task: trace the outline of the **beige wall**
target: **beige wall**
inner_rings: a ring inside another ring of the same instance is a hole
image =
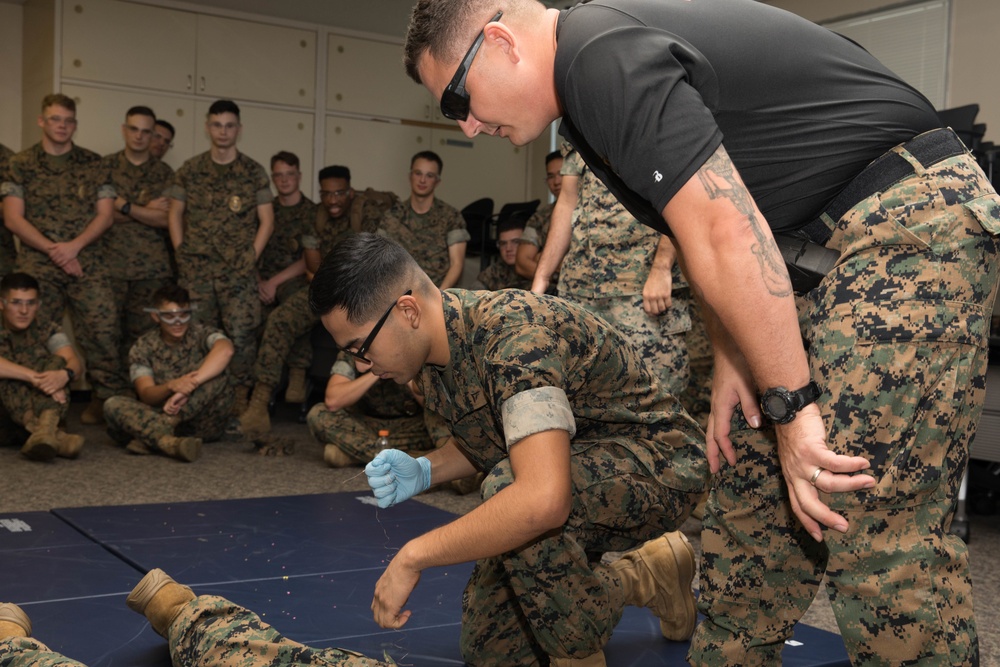
[[[14,150],[22,149],[21,134],[22,40],[21,28],[23,20],[23,7],[18,4],[0,2],[0,64],[0,110],[0,142]]]
[[[973,103],[981,105],[977,122],[987,123],[986,140],[1000,142],[1000,86],[996,85],[994,76],[988,73],[994,69],[996,31],[1000,24],[1000,3],[995,0],[951,0],[952,11],[949,64],[946,97],[948,108]],[[898,0],[840,0],[834,3],[823,0],[769,0],[767,4],[782,8],[816,22],[835,19],[899,4]]]

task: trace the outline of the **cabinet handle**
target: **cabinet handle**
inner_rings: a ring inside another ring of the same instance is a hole
[[[188,76],[187,74],[187,83],[186,87],[188,91],[192,89],[193,81],[193,76],[189,74]]]
[[[200,91],[204,92],[206,84],[205,77],[203,76],[201,77],[200,78]]]

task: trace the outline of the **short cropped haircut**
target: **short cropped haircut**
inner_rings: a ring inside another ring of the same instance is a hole
[[[74,100],[66,95],[59,93],[53,93],[44,97],[41,104],[41,109],[43,113],[46,109],[52,106],[57,105],[76,113],[76,104]]]
[[[280,161],[285,163],[298,169],[300,168],[300,161],[297,155],[288,151],[280,151],[271,157],[270,164],[272,170],[277,162]]]
[[[152,305],[157,308],[163,304],[172,302],[180,306],[189,306],[191,302],[190,296],[188,290],[176,284],[169,284],[163,286],[156,291],[152,298]]]
[[[446,64],[457,63],[472,44],[478,34],[499,9],[503,11],[503,19],[507,20],[519,13],[525,6],[537,4],[536,0],[419,0],[412,10],[405,41],[403,62],[407,75],[418,83],[422,83],[417,67],[420,59],[425,52],[439,62]]]
[[[225,113],[233,113],[239,120],[240,116],[240,110],[237,104],[231,100],[222,99],[213,102],[208,111],[207,116],[217,115]]]
[[[439,175],[443,172],[443,161],[437,153],[429,150],[421,151],[415,154],[411,159],[410,167],[412,168],[415,163],[418,159],[422,159],[434,162],[438,165]]]
[[[398,299],[406,289],[418,289],[418,284],[401,287],[422,273],[416,262],[401,245],[391,239],[371,233],[361,233],[350,236],[340,243],[325,257],[310,283],[309,294],[310,308],[315,315],[322,316],[337,308],[344,308],[349,322],[360,323],[376,319],[392,301]]]
[[[11,272],[3,277],[0,281],[0,294],[7,295],[13,290],[33,290],[39,293],[40,289],[38,281],[32,276],[26,273],[20,272]]]
[[[331,165],[321,169],[318,176],[318,180],[321,181],[331,178],[337,178],[342,179],[350,183],[351,179],[351,173],[348,167],[340,165]]]
[[[126,119],[132,116],[139,115],[146,116],[153,119],[155,126],[156,116],[152,109],[146,106],[134,106],[129,108],[125,115]]]
[[[526,220],[524,214],[515,214],[506,219],[497,226],[497,235],[513,230],[524,230],[526,226]]]
[[[545,165],[546,167],[553,161],[557,159],[563,159],[562,152],[558,150],[554,150],[546,155],[545,160]]]
[[[170,132],[172,138],[176,135],[176,132],[174,126],[166,120],[157,119],[154,126],[160,126],[166,129]]]

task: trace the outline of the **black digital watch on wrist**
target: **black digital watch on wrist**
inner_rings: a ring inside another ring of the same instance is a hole
[[[65,367],[61,370],[63,370],[67,373],[68,377],[68,383],[72,383],[74,381],[75,377],[75,373],[72,369],[68,367]]]
[[[130,213],[132,204],[128,201],[126,201],[121,208],[120,211],[122,214],[128,216]]]
[[[795,391],[791,391],[783,387],[777,387],[766,390],[762,395],[760,401],[760,406],[765,415],[773,422],[777,424],[786,424],[792,421],[803,408],[817,400],[822,392],[816,382],[812,381],[804,387]]]

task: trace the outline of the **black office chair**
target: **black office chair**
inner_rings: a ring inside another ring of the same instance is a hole
[[[969,104],[964,106],[936,111],[943,127],[951,127],[971,151],[977,141],[976,132],[974,128],[979,109],[979,104]]]
[[[482,262],[494,245],[491,227],[493,216],[494,201],[490,198],[482,198],[471,203],[465,207],[461,211],[471,238],[467,246],[467,256],[480,256]]]

